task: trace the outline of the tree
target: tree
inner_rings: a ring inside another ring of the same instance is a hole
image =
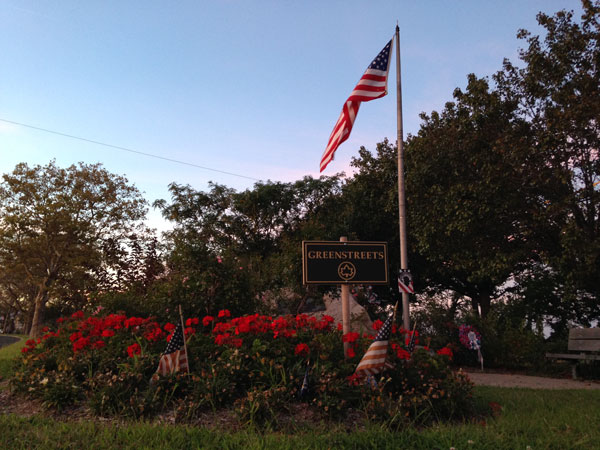
[[[543,169],[536,153],[531,152],[529,124],[518,117],[516,103],[504,99],[496,92],[490,90],[487,81],[470,74],[466,91],[456,89],[454,93],[455,102],[448,102],[441,114],[434,111],[431,115],[422,115],[423,122],[417,136],[409,136],[406,149],[408,221],[416,251],[427,262],[421,268],[432,285],[444,289],[449,289],[469,297],[476,311],[480,307],[484,316],[489,312],[491,300],[502,293],[504,284],[535,256],[535,241],[530,239],[531,219],[537,217],[541,201],[533,181]]]
[[[252,311],[256,297],[266,291],[285,288],[297,293],[301,292],[301,241],[305,239],[324,238],[337,231],[330,225],[336,217],[334,200],[340,195],[341,181],[340,176],[315,178],[306,177],[293,183],[259,182],[250,189],[239,192],[221,185],[211,183],[208,192],[197,191],[188,186],[170,185],[172,199],[170,204],[163,200],[154,203],[162,210],[164,217],[174,222],[174,229],[166,235],[170,248],[168,263],[171,279],[186,279],[186,286],[195,286],[195,291],[184,295],[187,303],[197,305],[208,313],[214,313],[216,308],[231,307],[238,313]],[[230,282],[232,289],[227,288],[227,278]]]
[[[52,161],[46,167],[37,165],[31,168],[25,163],[19,163],[11,174],[5,174],[0,185],[0,209],[2,216],[0,223],[0,265],[5,272],[22,273],[28,285],[35,287],[31,307],[33,312],[30,335],[34,337],[39,336],[46,305],[56,292],[69,286],[82,294],[94,289],[100,273],[110,271],[119,255],[120,245],[128,235],[134,231],[139,221],[145,217],[146,203],[137,189],[129,184],[126,178],[109,173],[99,164],[88,165],[81,163],[62,169]]]
[[[581,311],[575,315],[585,322],[599,314],[600,276],[600,108],[600,1],[583,0],[583,15],[579,23],[574,20],[573,12],[561,11],[552,16],[541,13],[537,16],[538,22],[545,30],[545,37],[536,36],[522,29],[517,36],[527,42],[527,48],[520,50],[520,58],[525,64],[521,69],[506,59],[503,70],[494,76],[504,97],[518,102],[519,115],[531,123],[535,151],[544,154],[544,163],[550,175],[540,183],[545,184],[543,220],[539,221],[538,238],[545,243],[539,251],[547,270],[551,268],[563,301],[570,306],[561,310]],[[569,315],[563,315],[565,325]]]

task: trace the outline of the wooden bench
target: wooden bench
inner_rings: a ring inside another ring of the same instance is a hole
[[[600,328],[571,328],[569,331],[568,346],[568,350],[578,352],[577,354],[573,353],[564,354],[556,353],[546,353],[546,358],[569,360],[600,360]],[[572,368],[572,378],[576,380],[576,369],[577,361],[574,361]]]

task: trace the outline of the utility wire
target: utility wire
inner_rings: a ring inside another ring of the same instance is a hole
[[[212,168],[191,163],[179,160],[164,157],[123,147],[110,144],[94,140],[68,134],[39,127],[0,118],[0,121],[48,133],[99,145],[124,151],[171,162],[211,171],[256,181],[262,181],[253,177]]]

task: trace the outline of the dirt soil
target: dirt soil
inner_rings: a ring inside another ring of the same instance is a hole
[[[600,382],[594,381],[581,381],[569,379],[532,376],[518,374],[481,372],[470,368],[462,371],[466,372],[475,385],[483,385],[505,387],[510,387],[540,389],[600,389]]]

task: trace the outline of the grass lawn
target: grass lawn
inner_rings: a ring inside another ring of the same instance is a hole
[[[38,416],[23,418],[10,415],[0,417],[0,448],[20,449],[39,448],[49,449],[56,448],[206,448],[293,449],[316,448],[395,449],[520,449],[596,449],[600,447],[600,391],[560,391],[481,387],[476,387],[477,402],[482,406],[496,401],[502,408],[498,416],[472,423],[442,424],[418,430],[413,428],[392,432],[377,427],[349,432],[329,428],[325,425],[318,429],[298,431],[294,433],[271,432],[261,433],[250,430],[232,432],[179,425],[160,425],[144,423],[110,424],[99,421],[71,422],[59,422],[51,418]]]
[[[96,420],[73,422],[60,421],[47,416],[19,417],[12,415],[0,415],[0,448],[15,449],[117,448],[122,449],[155,448],[203,448],[284,449],[324,448],[385,449],[529,449],[600,449],[600,390],[538,390],[479,386],[474,389],[479,410],[489,410],[490,401],[497,403],[498,414],[467,423],[441,424],[421,429],[411,428],[393,432],[377,427],[350,432],[324,424],[314,429],[299,428],[296,432],[256,432],[250,429],[234,432],[221,429],[210,429],[181,425],[163,425],[138,422],[119,424]],[[7,378],[12,372],[11,359],[18,355],[26,340],[25,339],[0,349],[0,375]]]
[[[21,348],[24,347],[27,336],[23,335],[4,335],[7,336],[12,336],[22,339],[19,341],[1,348],[0,351],[0,376],[4,379],[10,377],[12,374],[12,360],[21,353]]]

